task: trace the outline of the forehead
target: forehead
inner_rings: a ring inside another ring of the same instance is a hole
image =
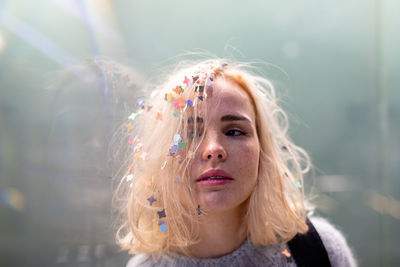
[[[211,98],[207,98],[206,102],[208,113],[211,115],[217,111],[217,113],[239,113],[248,116],[254,123],[255,119],[255,115],[254,108],[247,93],[237,84],[228,80],[223,79],[219,78],[221,79],[216,79],[213,83],[213,94]]]

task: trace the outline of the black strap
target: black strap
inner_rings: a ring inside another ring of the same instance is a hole
[[[313,267],[311,266],[325,267],[323,266],[329,267],[331,266],[327,252],[319,235],[315,228],[307,217],[306,222],[309,228],[308,232],[304,234],[298,234],[291,240],[288,243],[289,248],[294,259],[298,267]]]

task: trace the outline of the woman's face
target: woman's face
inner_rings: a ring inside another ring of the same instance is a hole
[[[190,168],[190,182],[195,191],[196,197],[201,209],[208,212],[225,211],[237,208],[249,198],[257,182],[260,149],[255,122],[255,112],[248,96],[240,86],[227,80],[217,79],[213,82],[213,95],[205,100],[198,109],[207,109],[207,120],[199,123],[204,137],[195,155]]]

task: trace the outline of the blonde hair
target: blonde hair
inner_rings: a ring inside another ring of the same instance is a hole
[[[161,256],[177,247],[189,256],[188,245],[198,242],[198,215],[196,211],[197,204],[193,198],[193,191],[185,181],[192,156],[202,141],[190,137],[197,136],[195,124],[191,133],[188,129],[188,118],[198,112],[196,103],[201,100],[193,84],[179,87],[184,79],[196,77],[205,81],[209,79],[222,78],[238,84],[248,95],[254,107],[256,115],[256,126],[260,146],[259,175],[256,187],[247,201],[247,212],[244,218],[248,231],[248,235],[253,243],[263,246],[292,239],[295,234],[307,232],[303,186],[303,174],[310,169],[310,161],[306,152],[291,141],[288,136],[288,119],[286,113],[278,106],[273,85],[269,80],[251,73],[249,65],[217,59],[192,63],[186,63],[187,67],[180,67],[161,85],[150,89],[151,94],[145,103],[140,99],[140,111],[134,114],[135,119],[126,130],[124,126],[120,129],[126,134],[122,147],[128,155],[122,167],[124,174],[115,191],[113,203],[118,213],[118,228],[116,234],[116,240],[123,250],[128,250],[130,254],[143,253]],[[174,137],[178,132],[185,146],[175,154],[170,152]],[[160,219],[157,213],[164,209],[166,217]],[[166,224],[167,230],[161,232],[159,224]],[[212,91],[204,91],[205,102]],[[193,106],[188,107],[187,100],[193,100]],[[148,199],[152,196],[157,200],[151,203]],[[184,90],[173,94],[174,88]]]

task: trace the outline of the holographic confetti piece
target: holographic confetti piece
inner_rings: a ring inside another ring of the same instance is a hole
[[[281,252],[287,259],[291,258],[291,255],[287,249],[285,249]]]
[[[138,114],[139,113],[136,113],[132,112],[130,116],[127,118],[133,121],[136,117]]]
[[[180,108],[179,103],[178,101],[174,102],[173,104],[175,108],[175,109],[179,109]]]
[[[128,182],[132,180],[133,179],[133,175],[131,174],[130,174],[126,176],[126,181],[128,181]]]
[[[185,145],[184,142],[179,142],[178,145],[179,148],[185,149]]]
[[[199,216],[200,215],[202,214],[200,207],[200,205],[198,205],[198,208],[197,206],[196,210]]]
[[[130,136],[128,142],[128,144],[133,145],[135,142],[134,136]]]
[[[142,151],[143,147],[143,144],[142,143],[138,143],[134,148],[134,150],[138,152]]]
[[[186,103],[186,105],[190,107],[191,106],[193,106],[193,101],[191,100],[187,100]]]
[[[174,144],[178,144],[182,139],[180,135],[177,133],[175,134],[173,140],[174,138]]]
[[[179,149],[178,145],[175,145],[171,146],[170,150],[170,154],[172,154],[179,153]]]
[[[190,80],[185,76],[183,83],[187,85],[188,87],[189,85]]]
[[[152,194],[149,198],[146,199],[149,201],[150,206],[152,206],[153,202],[157,201],[156,200]]]
[[[146,102],[142,99],[137,99],[136,103],[141,106]]]
[[[179,183],[179,176],[177,174],[175,178],[175,183]]]
[[[181,89],[179,86],[176,86],[173,90],[176,94],[180,94],[182,90]]]
[[[133,128],[133,127],[132,123],[129,123],[125,125],[127,129],[128,132],[132,130]]]
[[[134,167],[135,166],[131,165],[128,171],[130,173],[132,173],[134,168]]]
[[[161,232],[165,232],[167,230],[167,226],[165,222],[161,220],[158,222],[159,227],[160,225],[160,230]]]
[[[157,213],[159,217],[159,219],[166,217],[165,210],[165,209],[164,207],[161,211],[157,211]]]
[[[134,160],[141,162],[142,160],[141,156],[139,154],[135,154]]]
[[[166,97],[166,98],[168,101],[172,99],[173,97],[172,93],[168,93]]]
[[[177,117],[181,117],[181,113],[177,111],[174,111],[173,114],[173,116],[179,118]]]
[[[295,182],[294,183],[295,187],[300,189],[302,186],[300,182],[301,181],[297,181]]]

